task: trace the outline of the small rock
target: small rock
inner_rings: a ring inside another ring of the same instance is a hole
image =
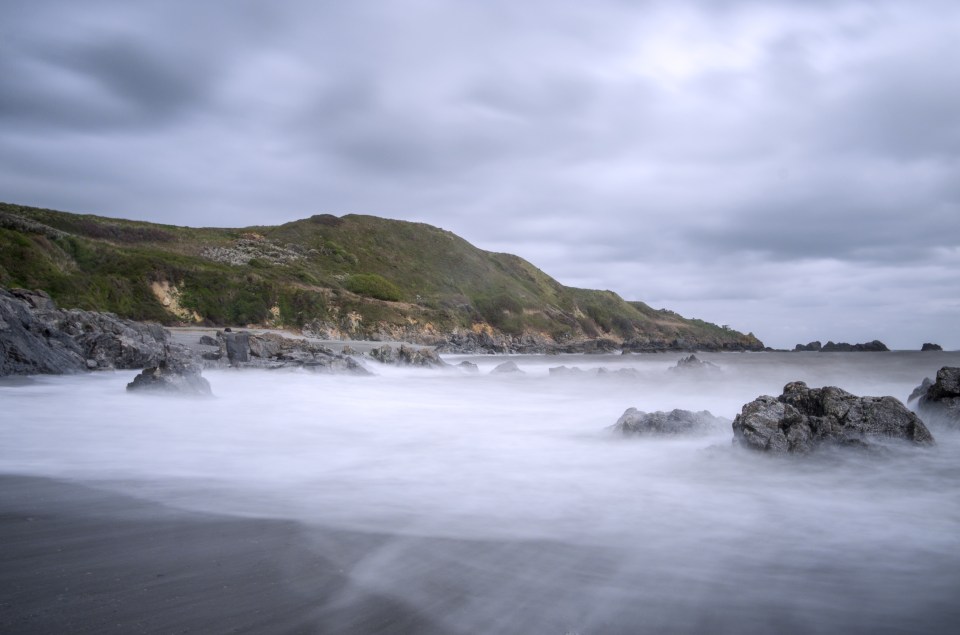
[[[658,411],[650,413],[643,412],[632,407],[627,409],[619,419],[611,428],[613,432],[628,436],[656,436],[690,434],[704,434],[723,425],[728,424],[729,420],[713,416],[709,411],[694,412],[686,410],[675,409],[669,412]]]
[[[469,361],[464,360],[457,364],[457,367],[464,371],[469,373],[474,374],[479,372],[479,368],[476,364]]]
[[[943,348],[939,344],[933,343],[924,343],[921,348],[921,352],[936,351],[943,351]]]
[[[494,368],[491,372],[491,374],[501,374],[518,373],[523,374],[524,372],[519,368],[515,362],[511,361],[507,361],[500,364]]]
[[[692,354],[687,357],[682,358],[672,367],[668,370],[686,372],[692,371],[703,372],[715,372],[721,370],[719,366],[710,362],[701,360]]]

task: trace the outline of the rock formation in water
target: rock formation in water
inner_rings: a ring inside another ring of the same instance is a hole
[[[190,359],[190,353],[185,348],[170,341],[167,333],[160,325],[139,323],[109,314],[72,309],[68,310],[58,309],[46,292],[0,288],[0,375],[58,374],[101,369],[133,369],[158,366],[168,359]]]
[[[908,401],[918,400],[916,408],[921,417],[926,421],[932,424],[946,425],[952,427],[960,427],[960,367],[943,367],[938,371],[935,382],[926,377],[922,384],[915,389],[911,394]]]
[[[939,344],[933,343],[923,343],[921,350],[922,352],[939,351],[943,351],[943,348]]]
[[[714,416],[708,411],[693,412],[686,410],[675,409],[669,412],[658,411],[649,413],[644,412],[632,407],[627,409],[615,424],[611,427],[612,431],[629,437],[636,436],[659,436],[697,434],[704,434],[725,425],[729,425],[729,420]]]
[[[191,360],[180,358],[172,358],[161,362],[158,366],[145,369],[128,384],[126,390],[136,392],[207,396],[212,394],[209,382],[201,376],[201,366]]]
[[[888,347],[882,342],[878,340],[874,340],[866,343],[851,344],[844,342],[836,343],[829,341],[819,350],[822,352],[885,352],[889,351]]]
[[[793,382],[786,385],[780,397],[762,396],[744,406],[733,422],[734,438],[744,446],[757,450],[778,454],[806,454],[823,445],[864,446],[878,439],[900,439],[920,445],[932,445],[935,440],[922,421],[894,397],[859,397],[836,387],[810,388],[803,382]]]
[[[805,345],[801,344],[797,344],[794,349],[795,352],[816,352],[822,350],[822,345],[820,341],[813,341]]]
[[[428,348],[415,347],[402,344],[395,348],[390,345],[385,344],[370,351],[370,356],[381,363],[408,366],[431,367],[448,367],[449,365],[440,358],[436,352]]]
[[[720,366],[711,362],[701,360],[692,354],[681,359],[672,367],[668,370],[675,372],[694,373],[712,373],[721,371]]]
[[[517,373],[522,374],[525,372],[519,368],[515,362],[511,361],[506,361],[495,367],[491,372],[491,374],[506,374]]]
[[[266,369],[299,368],[322,372],[340,372],[368,376],[369,371],[349,355],[338,354],[320,344],[301,338],[286,337],[277,333],[258,333],[225,329],[217,332],[215,338],[205,336],[201,338],[199,350],[205,367],[262,368]]]

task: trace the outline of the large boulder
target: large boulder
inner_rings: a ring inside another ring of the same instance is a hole
[[[921,417],[932,425],[946,425],[952,427],[960,427],[960,367],[948,367],[944,366],[937,372],[936,381],[925,378],[922,384],[913,391],[908,401],[918,400],[916,408]]]
[[[934,343],[923,343],[921,348],[921,352],[939,351],[943,351],[943,347],[938,344]]]
[[[704,434],[723,425],[729,424],[729,420],[713,416],[709,411],[694,412],[686,410],[675,409],[669,412],[657,411],[649,413],[640,411],[632,407],[627,409],[619,419],[611,428],[614,433],[618,433],[628,437],[637,436],[658,436]]]
[[[894,397],[859,397],[836,387],[810,388],[803,382],[793,382],[786,385],[780,397],[762,396],[743,406],[741,413],[735,418],[732,426],[735,438],[741,445],[757,450],[780,454],[806,454],[823,445],[864,446],[878,439],[898,439],[921,445],[932,445],[935,440],[921,420]]]

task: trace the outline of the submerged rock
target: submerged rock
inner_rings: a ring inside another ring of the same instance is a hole
[[[503,374],[518,373],[522,374],[525,372],[519,368],[515,362],[511,361],[507,361],[500,364],[494,368],[491,372],[491,374]]]
[[[447,367],[447,365],[433,349],[413,347],[402,344],[396,349],[386,344],[370,351],[370,356],[380,362],[386,364],[427,367]]]
[[[936,381],[925,378],[922,384],[913,391],[908,401],[918,399],[917,410],[921,417],[932,424],[946,425],[952,427],[960,427],[960,367],[950,367],[944,366],[937,372]]]
[[[632,407],[627,409],[615,424],[610,429],[615,433],[619,433],[625,436],[654,436],[696,434],[704,434],[723,425],[728,424],[729,420],[714,416],[708,411],[693,412],[687,410],[675,409],[669,412],[658,411],[650,413],[643,412]]]
[[[466,372],[473,374],[479,373],[479,368],[476,364],[465,360],[456,365],[458,368]]]
[[[158,366],[145,369],[139,374],[126,387],[127,391],[203,396],[208,396],[212,394],[209,382],[201,376],[201,370],[199,366],[190,362],[174,361],[162,361]]]
[[[894,397],[859,397],[836,387],[810,388],[803,382],[793,382],[786,385],[780,397],[762,396],[744,406],[732,423],[735,439],[742,445],[757,450],[780,454],[806,454],[825,444],[864,446],[877,439],[899,439],[921,445],[932,445],[935,440],[921,420]]]
[[[721,370],[719,366],[707,361],[703,361],[692,354],[684,358],[681,358],[675,365],[669,369],[670,371],[689,372],[716,372]]]

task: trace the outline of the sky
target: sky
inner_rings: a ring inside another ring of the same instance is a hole
[[[880,339],[893,348],[916,349],[925,341],[960,350],[960,3],[951,0],[884,1],[716,0],[657,2],[541,0],[382,0],[378,2],[7,0],[0,5],[0,201],[188,226],[278,224],[320,213],[358,213],[428,223],[454,232],[481,248],[518,254],[566,285],[615,291],[623,297],[757,334],[768,346],[789,347],[814,340],[860,342]]]

